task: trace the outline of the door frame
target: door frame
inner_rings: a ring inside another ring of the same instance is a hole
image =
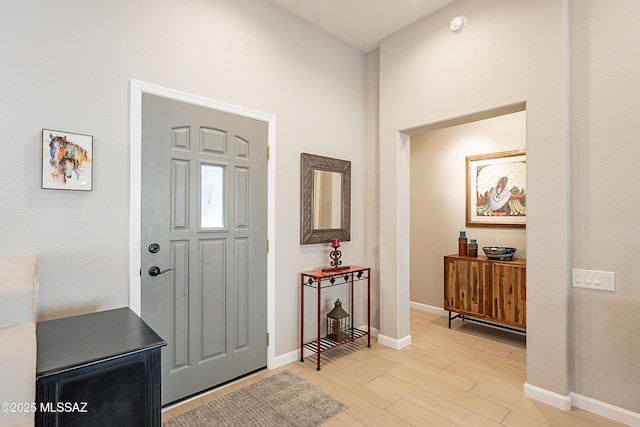
[[[142,94],[146,93],[200,106],[264,122],[268,125],[267,145],[270,151],[267,168],[267,238],[269,242],[267,257],[267,331],[269,338],[267,349],[267,369],[275,368],[275,344],[276,340],[275,323],[275,184],[275,139],[276,119],[274,115],[260,112],[213,100],[149,83],[133,79],[130,82],[130,215],[129,240],[129,306],[139,317],[141,313],[141,208],[142,130]]]

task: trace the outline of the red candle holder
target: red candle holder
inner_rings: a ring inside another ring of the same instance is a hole
[[[340,250],[337,249],[340,247],[340,241],[337,239],[332,239],[331,244],[332,248],[333,246],[333,251],[330,252],[330,258],[332,259],[331,264],[332,268],[337,268],[343,263],[340,259],[342,254]]]

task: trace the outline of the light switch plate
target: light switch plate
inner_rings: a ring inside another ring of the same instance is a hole
[[[581,288],[593,289],[607,291],[615,291],[615,273],[613,272],[578,269],[572,269],[572,287]]]

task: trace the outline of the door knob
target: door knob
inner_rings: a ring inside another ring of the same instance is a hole
[[[173,270],[172,268],[168,269],[162,270],[157,266],[153,266],[149,268],[148,272],[150,276],[154,277],[167,272]]]

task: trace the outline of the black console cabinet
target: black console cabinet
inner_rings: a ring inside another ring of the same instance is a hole
[[[36,426],[161,426],[161,347],[167,344],[128,307],[37,323]]]

